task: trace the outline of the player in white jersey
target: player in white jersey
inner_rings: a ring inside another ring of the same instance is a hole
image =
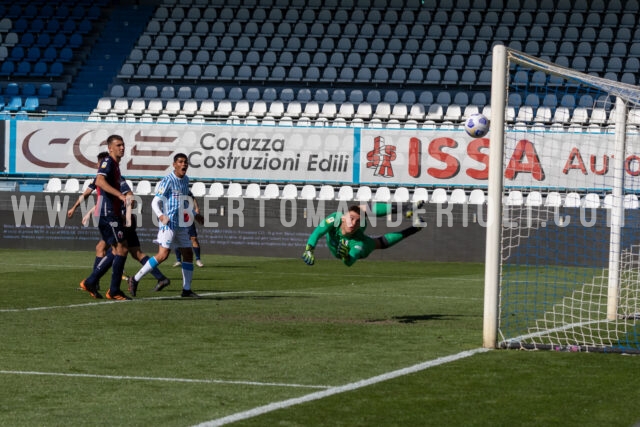
[[[183,257],[182,266],[183,284],[181,297],[199,297],[196,293],[192,291],[191,286],[193,271],[193,253],[191,247],[191,242],[188,232],[188,227],[194,220],[203,223],[203,217],[199,214],[195,214],[193,201],[189,194],[189,179],[186,173],[188,169],[188,158],[184,153],[179,153],[174,156],[173,165],[174,169],[172,173],[164,177],[157,186],[155,196],[152,201],[152,208],[159,221],[159,230],[156,242],[159,246],[158,253],[149,259],[141,269],[128,280],[129,290],[133,296],[136,296],[138,284],[142,277],[167,259],[172,249],[180,248]],[[158,284],[154,290],[158,291],[166,287]]]

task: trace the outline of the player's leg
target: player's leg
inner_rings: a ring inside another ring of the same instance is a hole
[[[136,231],[135,227],[125,228],[126,232],[125,233],[131,256],[144,266],[149,259],[149,257],[141,250],[139,238]],[[165,286],[169,285],[169,279],[156,267],[151,270],[151,273],[158,282],[158,284],[161,282],[166,282]],[[128,281],[128,277],[126,280]]]
[[[128,281],[129,289],[133,295],[137,290],[138,284],[141,279],[169,257],[171,250],[172,242],[174,238],[174,234],[173,230],[159,230],[157,239],[154,241],[159,244],[158,253],[148,259],[135,275],[130,277]]]
[[[102,297],[98,291],[97,287],[100,279],[112,265],[116,254],[112,252],[111,248],[117,241],[117,236],[112,227],[109,218],[102,215],[99,220],[98,227],[101,237],[101,242],[104,242],[104,246],[100,242],[96,247],[96,256],[103,246],[105,248],[106,253],[95,267],[89,277],[81,281],[80,288],[86,291],[94,298],[101,299]]]
[[[204,265],[201,260],[201,251],[199,243],[197,236],[190,236],[192,246],[192,250],[195,257],[195,264],[199,267],[204,267]]]
[[[424,205],[426,201],[416,201],[418,202],[394,203],[373,203],[371,206],[371,215],[378,217],[382,217],[390,214],[394,214],[400,212],[405,218],[409,218],[413,217],[414,211],[420,210]]]
[[[421,227],[412,226],[398,232],[393,232],[387,233],[375,239],[376,245],[375,249],[385,249],[393,246],[401,241],[406,238],[416,233],[425,227]]]
[[[106,295],[108,299],[119,300],[128,300],[130,299],[120,288],[128,251],[127,243],[124,237],[124,227],[120,220],[116,221],[115,220],[111,222],[114,224],[114,234],[117,236],[115,245],[113,245],[114,249],[114,256],[112,268],[112,274],[110,288]]]
[[[158,267],[154,267],[150,272],[157,281],[156,288],[155,286],[154,290],[158,290],[164,288],[170,284],[170,280],[160,271]],[[141,250],[139,246],[135,247],[129,248],[129,252],[132,256],[135,259],[143,266],[149,261],[150,257],[143,252]]]
[[[176,262],[173,265],[173,267],[179,267],[181,264],[182,260],[182,256],[181,252],[179,248],[176,248],[175,251],[176,258]]]
[[[106,256],[108,247],[105,241],[101,239],[96,245],[95,249],[96,253],[96,255],[94,261],[93,270],[95,270],[105,256]],[[96,289],[100,289],[99,279],[95,285],[96,285]]]
[[[180,249],[183,257],[182,268],[183,283],[181,297],[190,297],[197,298],[199,297],[191,288],[194,267],[193,260],[193,256],[194,256],[189,235],[187,229],[179,228],[176,232],[176,238],[175,243]]]

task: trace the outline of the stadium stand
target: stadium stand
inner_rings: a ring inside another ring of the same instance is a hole
[[[358,0],[326,3],[309,0],[223,1],[186,0],[150,0],[133,3],[104,0],[58,1],[25,0],[0,8],[0,114],[41,114],[45,111],[75,112],[89,116],[89,120],[197,122],[213,121],[258,123],[276,125],[387,127],[416,128],[435,124],[451,126],[475,111],[489,113],[491,47],[498,42],[606,78],[637,84],[640,50],[637,0],[604,2],[499,0],[440,2],[373,0]],[[558,99],[542,90],[523,99],[509,99],[510,120],[533,122],[548,126],[608,126],[611,105],[591,99],[574,99],[570,93]],[[518,75],[523,83],[543,88],[555,81],[540,73]],[[485,196],[471,192],[463,199],[475,204]],[[447,200],[460,200],[461,194],[434,194]],[[276,195],[265,188],[262,197]],[[291,187],[282,192],[290,196]]]

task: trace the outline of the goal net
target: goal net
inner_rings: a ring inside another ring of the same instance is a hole
[[[484,345],[488,347],[583,351],[640,352],[640,211],[637,204],[640,187],[640,139],[635,114],[640,102],[640,88],[571,69],[497,45],[493,52],[491,120],[491,146],[485,287]]]

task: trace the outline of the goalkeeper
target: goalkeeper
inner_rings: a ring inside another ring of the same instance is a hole
[[[417,224],[398,232],[391,232],[376,238],[372,238],[365,234],[366,226],[366,205],[354,205],[349,207],[347,213],[335,212],[326,217],[315,229],[308,239],[302,258],[306,264],[311,265],[315,264],[314,250],[321,236],[326,235],[327,246],[334,257],[341,259],[345,265],[351,266],[359,259],[367,258],[375,249],[386,249],[421,230],[425,225]],[[377,216],[385,216],[394,211],[395,205],[383,203],[373,204],[371,214]],[[405,216],[410,218],[413,214],[412,209],[402,209]],[[417,207],[423,206],[421,202]]]

